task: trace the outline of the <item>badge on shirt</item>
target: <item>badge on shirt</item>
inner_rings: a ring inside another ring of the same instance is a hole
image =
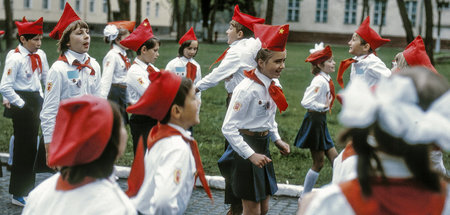
[[[139,84],[143,85],[144,82],[143,82],[142,78],[138,78],[138,80]]]
[[[106,67],[108,67],[110,63],[110,61],[107,61],[106,64],[105,68]]]
[[[52,82],[48,82],[47,85],[47,89],[46,87],[47,91],[50,91],[51,90],[53,85]]]
[[[186,75],[186,67],[175,67],[175,73],[180,76],[185,77]]]
[[[12,71],[12,69],[10,67],[7,71],[7,75],[11,75]]]
[[[315,93],[319,93],[318,92],[320,88],[321,87],[316,87],[314,90]]]
[[[181,171],[180,169],[176,169],[174,172],[174,180],[175,184],[179,184],[181,177]]]
[[[236,101],[233,107],[233,110],[236,112],[238,112],[240,109],[242,105],[242,104],[237,101]]]
[[[67,72],[68,78],[69,79],[73,79],[71,80],[75,79],[78,79],[79,77],[79,72],[76,70],[72,70],[74,71],[69,71]]]

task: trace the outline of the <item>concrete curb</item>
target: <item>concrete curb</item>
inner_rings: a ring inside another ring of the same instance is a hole
[[[275,194],[275,196],[299,197],[301,193],[303,190],[303,186],[298,185],[282,184],[278,184],[278,190]],[[225,186],[225,181],[223,177],[221,176],[208,176],[207,174],[206,179],[208,183],[208,184],[211,188],[224,190]],[[116,172],[116,176],[120,178],[128,178],[128,177],[130,173],[130,167],[120,166],[115,166]],[[0,161],[3,163],[7,163],[9,156],[9,154],[0,152]],[[197,180],[196,185],[197,186],[201,187],[202,186],[200,180]]]

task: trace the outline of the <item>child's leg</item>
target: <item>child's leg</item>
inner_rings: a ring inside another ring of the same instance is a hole
[[[335,147],[333,147],[331,148],[325,152],[325,154],[330,162],[333,168],[334,161],[335,159],[338,155],[338,154],[335,148]]]
[[[261,201],[260,204],[261,202],[261,213],[262,215],[267,214],[269,209],[269,206],[270,194],[266,199]]]
[[[246,215],[261,214],[265,214],[268,212],[269,206],[269,202],[270,196],[266,196],[268,197],[264,200],[259,201],[261,202],[257,202],[249,200],[242,199],[243,210],[243,214]]]
[[[318,178],[319,174],[320,171],[324,164],[324,151],[318,150],[311,150],[310,149],[313,160],[313,166],[309,170],[305,178],[304,185],[303,194],[302,192],[302,197],[307,193],[311,192]]]

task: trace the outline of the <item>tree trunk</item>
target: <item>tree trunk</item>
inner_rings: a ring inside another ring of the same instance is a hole
[[[266,13],[265,24],[271,25],[272,23],[273,14],[274,4],[274,0],[268,0],[267,3],[267,8]]]
[[[11,7],[10,0],[4,0],[5,12],[5,36],[4,36],[6,40],[6,50],[8,50],[12,48],[14,44],[13,41],[13,33],[14,29],[13,20],[13,11]]]
[[[209,16],[210,23],[208,27],[208,42],[213,43],[214,28],[215,22],[215,14],[217,10],[218,4],[217,0],[215,0],[211,11],[210,18]]]
[[[404,0],[397,0],[398,7],[401,18],[402,18],[403,26],[405,30],[406,35],[406,39],[408,44],[414,40],[413,32],[412,30],[412,26],[410,20],[409,20],[405,5]],[[426,0],[425,2],[427,2]]]
[[[110,0],[107,0],[107,21],[110,22],[112,21],[111,12],[111,4]]]
[[[368,0],[363,0],[363,6],[362,10],[360,23],[362,23],[364,21],[365,17],[369,16],[369,10],[370,12],[369,4]]]
[[[174,0],[174,13],[176,25],[176,30],[177,32],[176,37],[176,41],[178,41],[181,37],[183,33],[181,29],[182,29],[182,21],[180,15],[180,11],[179,0]]]
[[[211,7],[210,6],[211,0],[201,0],[202,16],[202,27],[203,33],[202,37],[203,41],[207,41],[208,39],[208,30],[209,24],[208,26],[210,11],[211,11]]]
[[[254,6],[254,1],[252,0],[247,0],[245,1],[244,2],[244,8],[243,12],[250,14],[248,15],[256,16],[256,12]]]
[[[181,29],[179,31],[180,35],[176,37],[179,38],[181,38],[186,32],[186,23],[189,22],[191,15],[190,17],[191,11],[191,2],[190,0],[186,0],[185,3],[184,9],[182,22],[181,25]]]
[[[118,0],[120,12],[120,20],[130,20],[130,0]]]
[[[382,28],[385,18],[385,13],[387,5],[387,0],[383,0],[380,2],[384,2],[385,6],[385,7],[384,9],[381,4],[381,8],[381,17],[379,25],[378,34],[381,35],[382,35]]]
[[[194,29],[197,29],[197,24],[199,20],[200,14],[201,0],[197,0],[197,6],[194,19],[193,18],[193,23],[190,24],[193,25]]]
[[[136,25],[139,26],[141,22],[141,10],[142,12],[141,5],[142,7],[141,3],[141,0],[136,0],[136,15],[135,17]]]
[[[426,21],[425,38],[424,42],[426,51],[429,57],[432,64],[434,65],[433,46],[433,39],[432,35],[433,27],[433,11],[432,4],[431,0],[427,1],[424,1],[425,11]]]

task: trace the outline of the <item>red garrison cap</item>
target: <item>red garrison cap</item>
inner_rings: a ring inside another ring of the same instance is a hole
[[[57,24],[54,29],[50,32],[49,36],[56,40],[60,39],[64,31],[67,27],[69,25],[73,22],[79,20],[81,20],[80,19],[76,13],[74,11],[68,2],[66,2],[63,13],[60,18]]]
[[[332,53],[331,48],[328,44],[324,49],[316,51],[310,54],[305,61],[305,62],[309,62],[315,65],[319,64],[331,58],[332,57]]]
[[[113,114],[112,109],[109,103],[106,99],[101,98],[91,95],[85,95],[81,97],[72,98],[61,101],[59,109],[56,118],[55,128],[49,150],[49,166],[72,166],[89,163],[100,157],[104,150],[111,136],[113,123]]]
[[[34,22],[28,22],[24,16],[22,22],[16,21],[15,20],[16,27],[17,25],[18,33],[19,35],[28,34],[43,34],[43,17],[40,18]]]
[[[180,39],[178,43],[181,45],[182,44],[186,41],[191,40],[197,40],[197,38],[194,31],[192,27],[180,38]]]
[[[289,26],[288,24],[282,25],[275,25],[256,24],[252,27],[254,27],[254,31],[255,37],[259,38],[261,42],[262,46],[262,48],[265,48],[274,51],[284,51],[288,37],[289,31]]]
[[[6,31],[0,30],[0,35],[3,35],[5,32]]]
[[[118,29],[126,29],[130,32],[133,32],[136,22],[134,21],[116,21],[112,22],[108,22],[107,24],[115,25]]]
[[[243,25],[249,29],[254,32],[253,24],[263,24],[265,21],[265,19],[256,17],[243,13],[240,12],[239,7],[237,4],[234,9],[234,16],[233,14],[232,20],[234,20],[239,23]]]
[[[148,19],[145,19],[130,35],[120,42],[122,45],[135,51],[137,51],[144,43],[145,42],[150,39],[154,37],[153,32],[149,22]]]
[[[421,36],[419,35],[407,46],[403,52],[403,56],[404,56],[407,63],[411,66],[424,66],[428,68],[434,72],[434,73],[438,73],[432,64],[426,52],[423,40]]]
[[[151,82],[147,89],[137,103],[127,108],[127,112],[135,114],[146,115],[158,120],[159,121],[163,120],[168,112],[173,101],[177,93],[181,83],[181,77],[172,72],[168,71],[161,70],[160,72],[154,72],[150,73],[149,78]]]
[[[370,18],[368,15],[366,18],[355,32],[362,38],[367,42],[369,43],[372,50],[374,50],[379,47],[390,41],[390,39],[386,39],[382,38],[371,28],[370,27]]]

